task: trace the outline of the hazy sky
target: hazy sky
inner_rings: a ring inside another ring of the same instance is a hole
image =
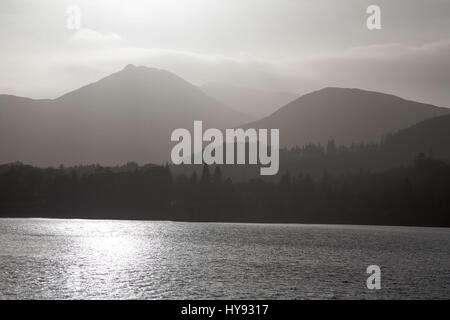
[[[196,85],[211,81],[256,88],[292,91],[301,93],[327,86],[356,87],[398,94],[404,97],[450,107],[450,0],[346,0],[144,0],[128,1],[106,0],[65,1],[59,0],[0,0],[0,92],[36,98],[53,98],[123,68],[128,63],[168,69]],[[382,30],[369,31],[366,27],[366,7],[371,4],[380,5],[382,12]],[[66,9],[69,5],[78,5],[81,10],[81,30],[68,30]]]

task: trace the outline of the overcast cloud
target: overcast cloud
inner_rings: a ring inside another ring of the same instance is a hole
[[[397,94],[407,98],[450,107],[450,0],[367,1],[363,0],[334,1],[330,0],[177,0],[133,1],[99,0],[95,1],[3,0],[0,4],[0,38],[2,42],[0,53],[0,92],[36,98],[52,98],[116,71],[131,63],[167,69],[197,85],[210,81],[263,89],[272,89],[302,93],[327,86],[356,87]],[[370,4],[379,4],[382,10],[382,30],[370,31],[365,27],[366,8]],[[69,5],[78,5],[82,11],[82,29],[75,31],[66,29],[66,10]]]

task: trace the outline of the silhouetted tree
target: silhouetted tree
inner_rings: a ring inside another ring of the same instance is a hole
[[[275,181],[259,178],[235,183],[228,177],[222,178],[222,167],[215,165],[212,177],[208,166],[204,165],[199,180],[195,170],[188,179],[186,174],[173,175],[170,166],[143,165],[139,166],[132,164],[114,167],[102,167],[97,165],[53,168],[37,168],[19,163],[0,165],[0,217],[36,217],[132,219],[202,221],[289,222],[312,223],[394,224],[405,225],[450,226],[450,165],[423,153],[415,157],[414,164],[377,172],[360,169],[352,173],[336,175],[324,170],[321,177],[314,178],[309,172],[292,173],[286,170]],[[341,150],[336,149],[331,165],[337,164]],[[309,146],[309,151],[321,153],[320,148]],[[292,152],[304,152],[299,147]]]
[[[221,170],[219,166],[216,166],[214,170],[213,177],[213,183],[216,185],[221,185],[222,183],[222,175]]]

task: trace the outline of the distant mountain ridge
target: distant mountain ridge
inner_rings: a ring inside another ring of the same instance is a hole
[[[364,144],[355,144],[350,146],[336,145],[332,140],[325,145],[309,144],[299,147],[280,149],[280,168],[277,175],[261,177],[259,173],[259,165],[239,166],[220,165],[224,177],[230,178],[234,181],[248,181],[254,179],[263,179],[267,181],[278,181],[288,171],[291,177],[302,175],[308,175],[315,179],[320,179],[325,175],[337,176],[365,172],[383,172],[395,168],[402,168],[415,165],[419,155],[445,163],[450,164],[450,114],[424,120],[405,129],[388,134],[385,139],[376,143]],[[195,171],[202,172],[202,166],[184,165],[186,166],[172,166],[171,170],[175,175],[182,174],[189,176]]]
[[[426,119],[450,113],[450,109],[411,101],[387,94],[357,89],[335,88],[324,88],[324,89],[304,95],[281,108],[267,117],[244,126],[248,128],[280,128],[280,144],[285,147],[302,146],[309,143],[320,143],[324,145],[330,140],[334,140],[339,144],[347,145],[364,141],[378,142],[383,136],[407,127]]]
[[[113,165],[127,162],[131,160],[141,163],[162,163],[170,159],[170,135],[173,129],[183,127],[191,128],[194,120],[203,120],[204,126],[222,128],[235,126],[249,119],[246,115],[233,110],[205,94],[200,89],[168,71],[158,69],[128,65],[122,70],[64,95],[54,100],[36,100],[5,95],[0,95],[0,163],[17,161],[43,166],[64,164],[69,165],[92,163],[97,163]]]
[[[259,119],[272,113],[282,106],[299,97],[299,95],[293,92],[275,91],[247,88],[229,85],[221,83],[214,83],[210,82],[204,84],[200,87],[205,93],[223,103],[235,109],[250,115],[255,119]]]
[[[398,154],[404,157],[411,157],[415,156],[420,152],[427,154],[437,159],[444,160],[450,163],[450,114],[427,119],[391,135],[386,139],[385,147],[386,151],[394,154]]]
[[[48,99],[35,100],[8,95],[0,95],[0,164],[17,161],[40,166],[48,166],[88,164],[117,165],[133,161],[140,163],[163,163],[170,160],[170,152],[173,144],[169,139],[174,128],[192,128],[193,120],[202,120],[205,127],[225,128],[242,127],[280,129],[281,147],[302,146],[312,142],[324,145],[330,140],[335,140],[337,145],[365,141],[378,141],[382,137],[430,118],[450,113],[449,109],[402,99],[391,95],[357,89],[327,88],[307,94],[291,102],[263,119],[253,122],[243,113],[238,112],[210,97],[200,89],[174,74],[164,70],[128,65],[122,70],[52,100]]]

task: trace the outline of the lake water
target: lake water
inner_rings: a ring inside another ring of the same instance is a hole
[[[0,298],[5,299],[185,299],[267,299],[341,299],[345,298],[374,299],[398,298],[403,299],[421,298],[450,299],[450,229],[389,227],[238,224],[79,220],[20,219],[0,219]],[[370,265],[379,265],[381,269],[381,289],[372,291],[366,288],[366,268]]]

